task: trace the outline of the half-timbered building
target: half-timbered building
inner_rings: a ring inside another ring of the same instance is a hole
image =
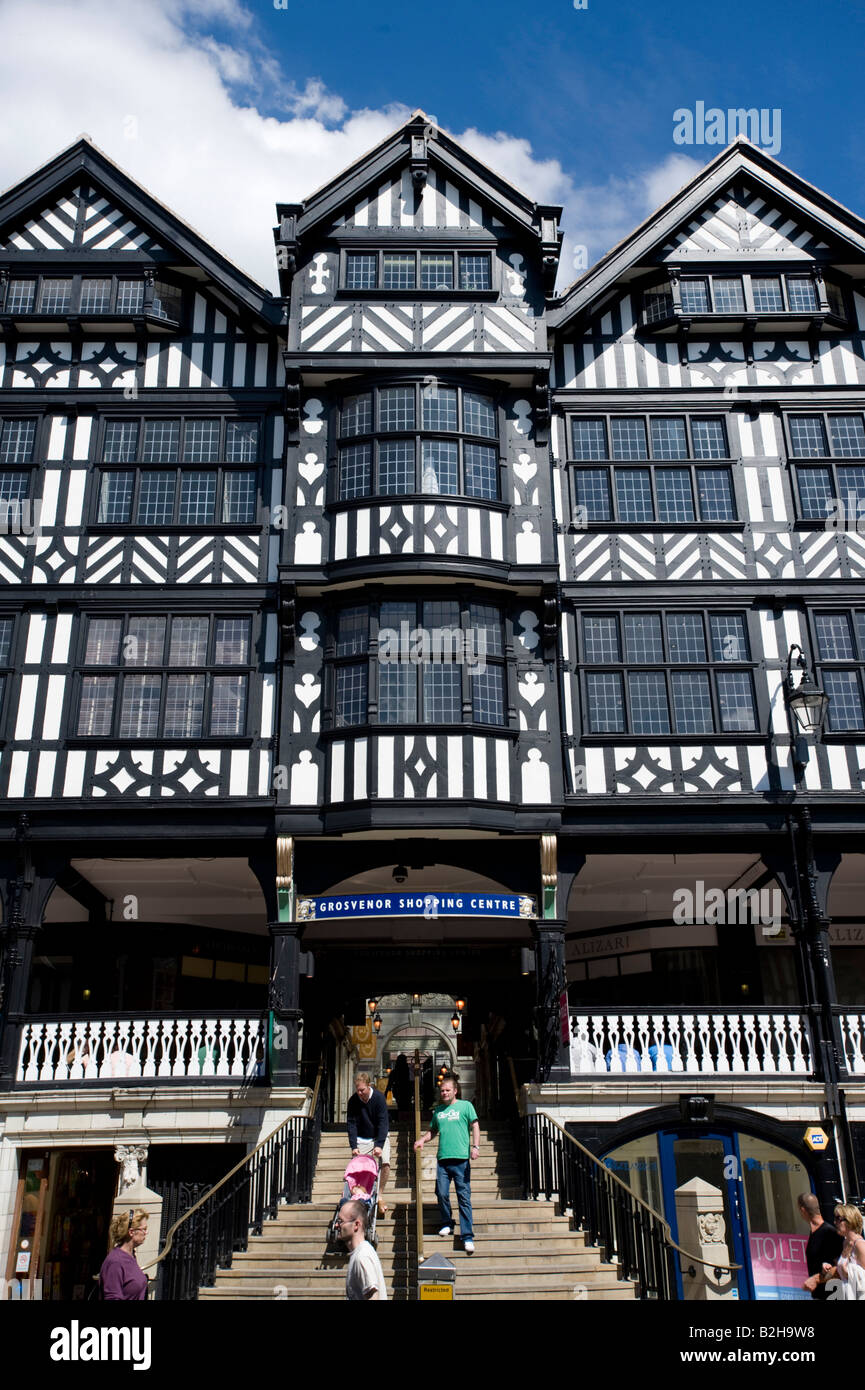
[[[857,1190],[865,1129],[862,781],[865,770],[865,537],[865,223],[746,142],[738,140],[570,288],[557,294],[561,209],[534,203],[420,114],[301,204],[279,204],[274,238],[280,295],[263,290],[83,138],[0,199],[0,774],[3,941],[0,1059],[0,1259],[59,1299],[82,1296],[111,1211],[118,1161],[137,1164],[172,1215],[308,1098],[311,1073],[326,1053],[335,1120],[357,1061],[382,1076],[402,1051],[457,1065],[466,1091],[489,1111],[502,1102],[513,1059],[525,1109],[553,1115],[675,1225],[674,1187],[698,1175],[723,1189],[740,1297],[773,1296],[764,1239],[795,1233],[795,1194]],[[816,687],[829,701],[818,737],[800,734],[794,705]],[[828,1135],[824,1153],[804,1142],[814,1125]]]

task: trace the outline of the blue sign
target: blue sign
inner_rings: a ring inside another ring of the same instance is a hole
[[[301,898],[298,902],[297,918],[301,921],[380,917],[417,917],[429,920],[444,917],[522,918],[533,919],[536,915],[534,899],[526,896],[490,893],[378,893]]]

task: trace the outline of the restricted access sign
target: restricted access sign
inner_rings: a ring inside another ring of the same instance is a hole
[[[454,1295],[453,1285],[449,1283],[420,1283],[419,1288],[419,1301],[454,1301]]]
[[[804,1141],[807,1147],[815,1152],[825,1151],[828,1147],[829,1143],[829,1137],[821,1127],[814,1125],[807,1128],[804,1135]]]

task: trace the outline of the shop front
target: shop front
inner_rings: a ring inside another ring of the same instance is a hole
[[[797,1196],[816,1187],[802,1156],[768,1139],[721,1125],[696,1127],[692,1124],[656,1130],[611,1149],[603,1158],[607,1167],[631,1187],[636,1194],[666,1217],[675,1240],[679,1240],[675,1190],[696,1177],[721,1190],[729,1259],[740,1267],[735,1273],[733,1296],[743,1300],[808,1300],[810,1295],[801,1288],[807,1273],[804,1254],[809,1229],[797,1211]],[[682,1296],[681,1271],[678,1284]]]

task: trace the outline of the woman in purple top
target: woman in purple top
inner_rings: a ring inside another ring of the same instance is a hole
[[[112,1247],[101,1268],[100,1275],[100,1297],[107,1301],[144,1301],[147,1289],[148,1278],[138,1264],[135,1251],[146,1239],[148,1216],[141,1208],[118,1214],[111,1223],[110,1236]]]

